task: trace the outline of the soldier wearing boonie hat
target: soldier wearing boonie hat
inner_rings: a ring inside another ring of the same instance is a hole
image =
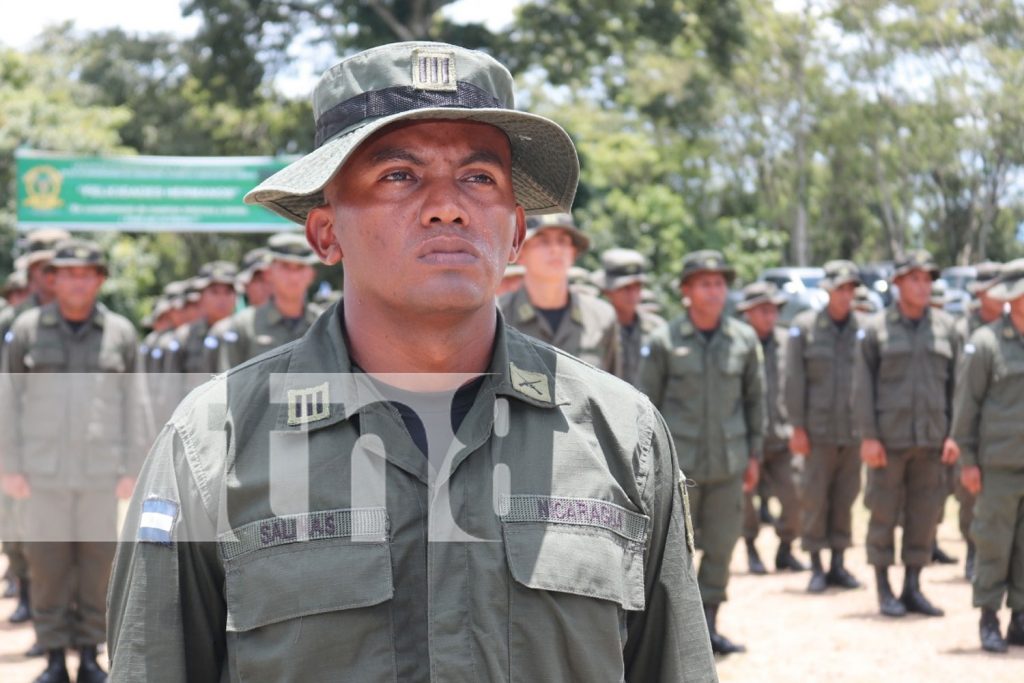
[[[130,497],[143,444],[140,432],[146,424],[145,401],[132,377],[137,361],[137,338],[131,322],[96,301],[107,272],[107,264],[97,243],[81,240],[62,240],[55,244],[45,267],[54,273],[54,302],[21,313],[11,328],[4,355],[4,368],[11,373],[11,404],[0,411],[0,432],[20,435],[15,447],[4,449],[3,486],[8,494],[24,500],[26,533],[25,553],[30,567],[33,619],[38,645],[49,654],[47,668],[36,681],[68,681],[64,652],[74,646],[80,653],[77,680],[92,683],[107,680],[97,661],[97,648],[105,639],[105,598],[114,548],[111,542],[117,519],[116,498]],[[97,373],[123,375],[97,382]],[[58,384],[53,374],[62,373]]]
[[[571,139],[555,122],[513,110],[511,75],[490,56],[441,43],[398,43],[358,53],[326,72],[316,90],[317,150],[262,183],[248,198],[306,225],[307,242],[328,266],[343,262],[344,298],[322,314],[303,337],[215,377],[188,397],[154,446],[125,524],[132,536],[120,548],[110,595],[113,681],[244,680],[462,680],[713,681],[716,677],[692,572],[678,570],[693,560],[681,476],[663,422],[647,400],[619,380],[505,325],[493,298],[506,264],[515,260],[525,236],[525,212],[569,211],[579,175]],[[396,386],[403,400],[382,399],[386,383]],[[423,393],[424,381],[456,393]]]
[[[865,502],[871,512],[866,543],[869,563],[875,568],[879,613],[897,618],[911,612],[940,617],[944,612],[931,604],[921,591],[920,574],[935,554],[935,535],[943,492],[936,485],[943,475],[943,465],[955,464],[959,452],[949,433],[955,372],[960,343],[952,316],[930,306],[931,286],[940,271],[927,251],[913,251],[897,260],[893,282],[900,290],[895,305],[867,320],[858,335],[853,378],[853,408],[856,427],[861,440],[860,456],[868,467]],[[895,525],[903,515],[902,558],[906,571],[903,591],[898,600],[891,589],[887,568],[895,562]]]
[[[27,273],[24,269],[16,269],[9,274],[4,283],[2,290],[0,290],[0,296],[3,296],[9,306],[17,306],[30,296]]]
[[[270,289],[265,277],[265,273],[270,261],[270,256],[266,247],[259,247],[246,253],[242,261],[237,281],[241,287],[248,306],[261,306],[270,299]]]
[[[216,356],[217,371],[225,371],[254,357],[303,336],[322,311],[319,307],[308,302],[306,294],[315,276],[313,265],[319,261],[304,237],[295,233],[280,233],[269,238],[267,249],[268,266],[265,271],[272,299],[260,306],[248,307],[211,327],[204,345]]]
[[[806,588],[809,593],[822,594],[831,586],[848,589],[859,587],[859,581],[845,568],[845,551],[852,546],[852,507],[860,489],[861,467],[852,417],[851,396],[852,369],[857,337],[864,321],[852,310],[857,289],[862,288],[860,270],[856,264],[847,260],[832,260],[825,264],[821,287],[828,292],[829,300],[824,309],[803,311],[794,318],[788,331],[786,358],[785,402],[792,431],[789,451],[804,458],[800,484],[802,501],[801,546],[811,557],[812,575]],[[830,550],[831,560],[827,573],[822,560],[822,552]]]
[[[761,344],[764,362],[765,378],[766,418],[762,466],[757,489],[763,508],[769,496],[775,496],[781,504],[781,512],[774,524],[779,543],[775,559],[775,570],[805,571],[807,567],[793,554],[792,545],[800,533],[800,499],[795,478],[796,471],[788,444],[791,433],[783,403],[781,379],[785,377],[784,352],[788,335],[784,328],[777,326],[780,309],[788,300],[772,282],[758,281],[743,287],[741,300],[736,306],[736,310],[754,330]],[[760,520],[753,504],[754,490],[744,494],[744,511],[743,534],[748,556],[748,565],[752,574],[765,574],[766,570],[757,551],[755,543],[759,530]]]
[[[198,294],[199,316],[193,321],[177,327],[166,348],[164,358],[164,371],[177,374],[211,374],[217,371],[216,358],[207,345],[207,339],[210,328],[216,323],[232,314],[236,304],[235,282],[238,272],[237,265],[226,261],[215,261],[203,265],[196,276],[190,282],[190,291],[186,298],[194,291]],[[186,381],[183,386],[187,389],[195,385],[193,381]]]
[[[974,331],[966,345],[955,394],[952,435],[961,449],[962,468],[960,479],[964,488],[977,497],[971,529],[971,536],[977,548],[977,560],[973,582],[973,605],[981,609],[979,635],[983,650],[1004,653],[1009,645],[1024,646],[1024,529],[1024,453],[1021,448],[1024,438],[1024,374],[1018,370],[1024,366],[1024,258],[1004,264],[999,281],[987,289],[987,295],[1010,306],[1008,314]],[[1005,639],[1001,633],[998,614],[1005,602],[1012,612]]]
[[[622,375],[618,330],[614,310],[609,304],[596,298],[593,294],[571,284],[569,275],[573,263],[589,246],[589,239],[576,225],[570,213],[558,213],[528,218],[525,235],[518,261],[526,269],[522,287],[499,298],[499,304],[507,322],[518,330],[559,348],[613,374]]]
[[[636,387],[639,381],[640,351],[643,339],[660,326],[665,324],[665,320],[655,313],[640,308],[644,284],[648,283],[646,258],[638,251],[621,248],[605,250],[601,255],[602,269],[594,273],[592,280],[612,305],[615,311],[620,333],[620,348],[622,359],[622,377]]]
[[[744,646],[733,642],[717,631],[717,613],[725,600],[733,549],[741,534],[743,519],[743,495],[756,487],[763,444],[764,422],[763,350],[756,334],[748,324],[724,314],[729,285],[736,273],[718,250],[700,250],[684,256],[680,278],[680,295],[689,302],[686,312],[652,333],[641,351],[640,387],[663,414],[670,429],[683,470],[697,485],[690,490],[693,520],[699,546],[704,550],[697,577],[714,652],[724,654],[746,651]]]

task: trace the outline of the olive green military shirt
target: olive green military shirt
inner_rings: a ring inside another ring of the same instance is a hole
[[[792,426],[805,429],[813,442],[838,445],[848,445],[855,442],[852,406],[852,376],[858,331],[861,327],[861,318],[851,311],[843,327],[835,323],[826,310],[819,311],[808,310],[800,313],[792,321],[786,345],[786,369],[783,389],[788,418]]]
[[[272,301],[261,306],[247,308],[211,327],[205,345],[213,350],[217,357],[217,370],[223,372],[265,352],[302,337],[319,315],[322,309],[311,304],[306,306],[303,316],[295,320],[285,319]]]
[[[201,373],[212,374],[217,372],[216,356],[207,345],[207,339],[210,326],[204,317],[182,326],[175,329],[172,338],[168,341],[163,358],[164,372],[177,373]]]
[[[498,323],[491,367],[458,429],[448,465],[435,468],[415,445],[393,405],[378,398],[369,382],[353,382],[338,303],[321,316],[302,339],[242,364],[195,390],[177,410],[150,453],[128,516],[112,577],[108,621],[112,681],[162,683],[193,681],[321,681],[477,683],[481,681],[715,681],[716,676],[694,570],[681,476],[665,424],[646,398],[621,381]]]
[[[16,318],[22,313],[33,308],[40,306],[39,300],[37,294],[32,294],[16,306],[9,306],[5,307],[0,310],[0,339],[6,336]]]
[[[151,421],[140,374],[135,374],[137,359],[137,337],[131,322],[97,304],[90,318],[76,330],[63,319],[55,302],[42,307],[30,309],[17,318],[7,336],[2,365],[9,390],[4,399],[10,403],[0,411],[0,429],[12,437],[4,441],[4,471],[27,476],[33,488],[100,488],[112,486],[117,476],[137,474],[145,449],[144,440]]]
[[[720,325],[709,338],[694,326],[686,313],[652,333],[644,350],[640,373],[640,387],[664,416],[675,444],[682,468],[689,477],[700,483],[726,480],[744,471],[749,458],[762,458],[764,419],[763,353],[761,345],[752,328],[739,320],[723,316]]]
[[[552,330],[547,320],[537,310],[531,302],[525,286],[499,297],[499,305],[508,324],[521,332],[552,345],[595,366],[618,376],[622,376],[618,322],[612,305],[591,295],[569,288],[569,309],[561,320],[557,330]]]
[[[641,350],[647,337],[666,322],[663,318],[653,313],[638,310],[635,322],[628,326],[620,326],[620,346],[622,362],[622,372],[621,377],[634,386],[638,386],[641,357]]]
[[[761,340],[764,372],[765,411],[764,450],[774,452],[788,450],[788,443],[791,431],[781,389],[781,380],[786,374],[784,352],[788,335],[785,328],[775,327],[766,340]]]
[[[965,346],[955,394],[952,436],[961,449],[961,462],[966,466],[980,466],[986,469],[997,468],[1024,469],[1024,338],[1007,316],[988,325],[978,328]]]
[[[953,318],[941,310],[927,308],[922,318],[915,322],[908,319],[894,306],[867,319],[859,332],[853,379],[853,402],[856,427],[861,439],[879,439],[888,448],[940,448],[949,431],[959,343]]]

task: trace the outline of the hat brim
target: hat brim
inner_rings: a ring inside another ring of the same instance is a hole
[[[320,262],[317,256],[314,254],[307,256],[302,256],[278,254],[274,254],[271,261],[277,261],[302,265],[314,265]]]
[[[679,279],[679,287],[683,286],[690,278],[703,273],[716,273],[721,274],[725,277],[727,284],[731,285],[735,279],[736,273],[732,267],[727,266],[722,268],[712,267],[701,267],[682,274]]]
[[[831,278],[823,278],[820,283],[821,288],[828,291],[832,291],[848,284],[862,285],[863,281],[859,276],[853,275],[843,276],[830,279]]]
[[[268,178],[246,194],[244,203],[261,205],[291,221],[303,225],[310,210],[325,203],[323,189],[361,143],[377,132],[396,122],[422,120],[472,121],[490,124],[505,132],[510,142],[512,154],[512,181],[516,200],[529,215],[570,211],[579,178],[579,164],[574,145],[568,135],[559,125],[548,119],[537,115],[505,109],[424,108],[399,113],[375,119],[337,136]]]
[[[999,281],[986,291],[986,295],[991,298],[1001,301],[1008,302],[1024,296],[1024,278],[1008,281]]]
[[[624,287],[638,283],[645,284],[649,282],[648,276],[643,273],[619,276],[608,279],[604,273],[595,276],[595,284],[603,290],[608,291],[614,291]]]
[[[938,279],[940,277],[940,273],[939,269],[935,267],[917,266],[908,266],[895,270],[891,279],[893,281],[913,271],[918,270],[928,273],[933,281]]]
[[[989,278],[984,280],[976,280],[971,282],[966,285],[966,291],[972,295],[976,295],[987,291],[993,287],[999,282],[998,278]]]
[[[107,263],[90,261],[83,259],[58,259],[54,258],[46,264],[46,270],[52,270],[61,268],[76,267],[93,267],[98,269],[104,276],[109,274]]]
[[[764,295],[759,296],[753,299],[742,301],[736,304],[736,310],[740,312],[745,312],[763,304],[769,304],[778,307],[782,307],[788,302],[788,298],[781,294],[777,294],[772,296]]]
[[[563,230],[570,235],[575,248],[580,254],[589,250],[590,242],[589,237],[573,226],[551,224],[553,225],[545,225],[535,228],[527,230],[524,239],[524,244],[542,232],[549,230]]]
[[[214,284],[222,284],[230,286],[234,286],[236,282],[236,276],[230,277],[212,277],[197,279],[195,283],[196,289],[201,291]]]

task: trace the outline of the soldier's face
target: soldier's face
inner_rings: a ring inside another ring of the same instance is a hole
[[[271,293],[270,289],[270,285],[265,276],[265,271],[257,271],[253,273],[249,282],[245,287],[245,291],[247,302],[252,306],[259,306],[265,303],[269,298]]]
[[[745,316],[748,322],[758,335],[762,339],[768,336],[772,331],[778,319],[779,308],[774,304],[770,303],[764,303],[750,309],[745,312]]]
[[[634,315],[642,297],[642,283],[636,282],[613,290],[606,291],[605,295],[618,313],[625,314],[630,316]]]
[[[518,262],[524,266],[529,277],[547,281],[566,280],[570,269],[578,255],[569,232],[556,228],[542,230],[529,239],[523,246]]]
[[[29,266],[28,273],[29,290],[34,293],[40,294],[45,298],[50,298],[54,296],[55,289],[55,280],[56,276],[55,271],[46,269],[46,261],[35,263]]]
[[[343,261],[345,300],[360,306],[419,314],[463,313],[493,307],[493,299],[507,263],[515,260],[524,234],[525,217],[513,194],[511,150],[506,134],[492,126],[476,122],[424,121],[391,126],[363,143],[324,189],[328,204],[311,210],[306,224],[307,238],[325,264]]]
[[[226,317],[234,312],[236,301],[235,289],[230,285],[218,283],[208,285],[201,293],[200,306],[203,316],[211,323],[215,322]]]
[[[309,265],[275,260],[271,264],[267,271],[273,292],[276,297],[289,299],[302,298],[313,281],[315,274],[313,267]]]
[[[854,283],[848,283],[833,289],[829,293],[829,311],[833,318],[840,320],[846,317],[850,312],[855,295],[857,285]]]
[[[915,269],[895,279],[895,284],[899,287],[900,299],[913,308],[923,309],[929,307],[931,300],[932,278],[928,272]]]
[[[54,292],[56,300],[63,306],[75,309],[91,307],[94,303],[101,287],[106,278],[102,271],[92,266],[71,266],[54,269]]]
[[[688,277],[681,287],[681,294],[689,300],[691,308],[702,314],[710,316],[719,316],[724,310],[728,294],[728,286],[725,277],[720,273],[698,273]]]
[[[1024,317],[1024,295],[1009,302],[1009,306],[1011,315],[1018,319]]]

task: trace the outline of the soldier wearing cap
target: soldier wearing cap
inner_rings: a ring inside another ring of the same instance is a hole
[[[236,302],[234,284],[238,269],[234,264],[224,261],[215,261],[203,265],[193,283],[194,288],[199,292],[198,304],[200,315],[193,321],[176,328],[167,348],[170,352],[164,355],[164,371],[172,373],[201,373],[210,374],[217,371],[216,347],[210,348],[209,333],[210,327],[234,313]],[[189,387],[193,384],[186,381],[185,386]]]
[[[781,389],[781,381],[786,375],[784,357],[787,335],[785,329],[777,326],[780,308],[789,300],[771,282],[754,282],[743,288],[743,299],[735,307],[756,333],[762,348],[764,363],[764,391],[766,399],[763,457],[758,486],[762,500],[768,496],[775,496],[781,504],[781,513],[774,524],[779,543],[775,559],[776,570],[806,571],[807,567],[792,554],[792,543],[798,538],[800,531],[800,501],[792,455],[789,449],[791,430],[788,422]],[[751,573],[763,575],[766,571],[754,544],[759,531],[759,518],[753,504],[754,491],[745,493],[743,534]]]
[[[31,295],[29,288],[27,272],[23,269],[16,269],[9,274],[0,293],[8,306],[18,306]]]
[[[973,604],[982,610],[979,628],[982,647],[987,651],[1006,652],[1009,644],[1024,646],[1024,452],[1020,446],[1024,441],[1024,317],[1024,258],[1005,264],[999,283],[987,289],[987,296],[1009,304],[1009,314],[975,330],[965,347],[955,394],[953,437],[961,448],[962,468],[960,475],[963,486],[977,497],[971,531],[977,550],[976,570],[973,582]],[[1001,633],[997,614],[1005,599],[1012,612],[1005,640]]]
[[[861,470],[851,404],[852,371],[857,338],[863,320],[851,309],[856,290],[862,286],[858,267],[848,260],[835,260],[824,264],[825,276],[821,284],[830,297],[827,306],[821,311],[807,310],[795,316],[789,331],[786,349],[785,402],[793,433],[790,442],[790,451],[805,458],[801,481],[803,508],[801,545],[812,556],[812,574],[807,590],[812,593],[823,593],[828,587],[857,588],[860,584],[845,567],[844,553],[852,544],[852,506],[860,490]],[[831,561],[828,573],[823,568],[821,553],[830,549]]]
[[[34,541],[25,545],[31,574],[35,632],[39,643],[49,654],[48,666],[36,683],[68,681],[64,650],[76,647],[81,654],[77,682],[97,682],[107,678],[96,662],[97,646],[105,640],[105,595],[113,555],[117,513],[115,499],[130,497],[142,445],[134,438],[146,421],[144,401],[136,383],[137,339],[132,323],[99,304],[96,298],[108,271],[99,246],[92,242],[67,239],[58,243],[48,267],[53,273],[55,301],[21,314],[12,326],[3,361],[4,370],[11,373],[11,404],[3,408],[1,430],[14,436],[13,448],[4,448],[3,488],[8,494],[25,501],[26,533]]]
[[[858,335],[853,382],[853,405],[857,431],[861,439],[860,454],[868,469],[865,502],[871,512],[866,544],[869,563],[875,568],[880,613],[897,618],[909,612],[941,617],[943,611],[931,604],[920,589],[921,569],[931,558],[942,494],[942,464],[953,464],[959,455],[954,441],[948,437],[959,342],[952,317],[929,306],[932,281],[938,277],[938,269],[927,251],[914,251],[897,261],[892,282],[899,288],[899,298],[890,308],[868,320]],[[895,562],[894,533],[902,514],[903,531],[901,556],[906,569],[904,588],[899,600],[892,592],[888,578],[888,567]]]
[[[653,313],[642,310],[640,306],[643,287],[648,280],[646,273],[647,265],[645,257],[638,251],[614,247],[601,254],[602,269],[594,274],[593,281],[612,305],[615,311],[620,333],[620,349],[622,361],[622,378],[636,386],[639,380],[640,351],[643,338],[665,323],[664,319]]]
[[[323,314],[302,338],[218,375],[183,401],[150,454],[125,526],[131,534],[119,551],[110,593],[112,678],[116,681],[497,681],[715,681],[714,667],[694,576],[680,473],[665,425],[648,400],[626,383],[505,325],[493,297],[507,262],[514,261],[525,239],[525,212],[568,211],[579,175],[572,140],[555,122],[514,110],[512,76],[490,56],[441,43],[399,43],[358,53],[326,72],[316,90],[317,149],[263,182],[246,197],[305,225],[307,239],[323,263],[344,263],[344,298]]]
[[[974,296],[975,300],[963,316],[959,317],[956,322],[956,329],[961,340],[967,341],[978,328],[996,321],[1002,317],[1006,305],[1004,301],[989,296],[988,292],[998,281],[1002,264],[990,261],[975,264],[976,279],[967,285],[968,292]],[[965,576],[969,581],[974,577],[976,549],[970,531],[973,520],[973,510],[975,503],[975,496],[963,486],[958,470],[954,475],[954,493],[959,505],[959,528],[962,536],[967,543],[967,552],[965,562]]]
[[[718,633],[716,621],[720,604],[725,601],[731,555],[742,530],[743,494],[753,491],[757,483],[764,429],[763,350],[752,327],[734,318],[723,316],[729,285],[736,274],[718,251],[702,250],[685,256],[679,287],[688,311],[653,333],[641,351],[640,387],[666,418],[684,473],[697,484],[690,491],[692,517],[698,545],[703,550],[698,579],[714,652],[726,654],[746,649]]]
[[[528,217],[526,235],[518,260],[525,268],[523,287],[499,297],[499,305],[508,323],[520,331],[550,344],[608,372],[621,373],[618,332],[614,308],[606,302],[570,286],[569,271],[574,261],[589,248],[589,238],[578,228],[568,213]]]
[[[246,253],[242,261],[237,281],[244,294],[247,305],[253,307],[261,306],[269,301],[272,291],[266,276],[266,272],[271,260],[271,255],[266,247],[259,247]]]
[[[320,308],[307,302],[306,294],[315,276],[313,265],[319,260],[303,236],[292,233],[281,233],[270,238],[267,246],[271,261],[266,270],[266,278],[271,290],[272,300],[257,307],[249,307],[211,327],[204,345],[217,354],[217,371],[225,371],[260,354],[299,338],[306,332],[321,312]]]

